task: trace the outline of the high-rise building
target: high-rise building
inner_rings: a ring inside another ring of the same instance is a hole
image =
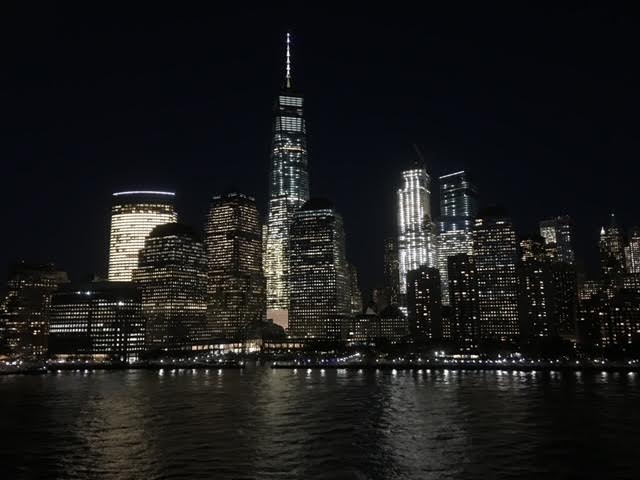
[[[307,165],[307,151],[306,126],[303,111],[303,96],[292,87],[290,44],[290,36],[287,32],[286,41],[286,68],[283,88],[276,102],[274,118],[270,176],[270,195],[268,213],[266,246],[264,258],[264,271],[267,289],[267,317],[280,324],[287,324],[289,304],[289,230],[294,214],[309,198],[309,185]]]
[[[10,353],[25,358],[40,358],[46,355],[49,335],[49,320],[51,297],[54,291],[61,285],[68,282],[67,273],[57,270],[53,264],[30,264],[23,262],[18,262],[10,266],[3,318],[5,343]]]
[[[609,226],[601,228],[599,244],[600,264],[602,287],[607,296],[611,298],[621,286],[623,276],[625,272],[624,244],[621,230],[616,223],[614,214],[611,214],[611,221]]]
[[[425,168],[417,165],[413,168],[402,172],[402,186],[398,191],[398,209],[399,229],[398,242],[399,264],[399,281],[401,297],[407,293],[407,273],[424,265],[431,268],[437,268],[437,258],[435,226],[431,219],[430,178]]]
[[[557,336],[557,326],[555,322],[552,300],[552,280],[550,264],[538,258],[526,258],[518,263],[517,269],[519,284],[519,306],[520,334],[525,338],[542,338]]]
[[[628,244],[625,248],[626,272],[630,274],[640,273],[640,227],[633,227],[630,232]]]
[[[301,209],[296,212],[290,230],[291,259],[290,268],[290,303],[289,334],[293,337],[320,338],[340,338],[342,320],[350,311],[347,264],[345,254],[345,239],[342,218],[337,214],[329,201],[322,199],[310,199]]]
[[[463,253],[472,254],[472,237],[471,233],[474,217],[477,211],[477,190],[469,180],[466,171],[459,171],[439,177],[440,189],[441,214],[437,223],[438,230],[437,247],[438,268],[442,279],[442,300],[445,305],[449,305],[447,261],[449,257],[455,255]]]
[[[397,238],[386,238],[384,242],[384,289],[386,290],[387,304],[395,305],[399,305],[400,300],[399,285],[399,266],[398,245]]]
[[[133,271],[133,280],[141,287],[143,312],[146,322],[146,343],[149,349],[157,350],[161,349],[172,350],[187,349],[211,336],[206,324],[207,264],[204,246],[200,238],[192,228],[178,223],[170,223],[155,227],[146,239],[144,247],[140,252],[139,267]]]
[[[478,277],[476,268],[471,256],[463,253],[452,256],[448,258],[449,287],[448,291],[451,309],[451,337],[465,350],[473,350],[477,348],[480,337],[480,318],[478,288]]]
[[[65,286],[52,295],[49,352],[52,357],[59,358],[81,360],[86,359],[128,362],[137,360],[145,349],[145,322],[143,316],[140,290],[132,282],[107,282],[103,281],[80,285]]]
[[[351,315],[358,315],[363,313],[363,303],[362,294],[359,286],[358,275],[355,265],[348,263],[349,296],[350,310]]]
[[[562,262],[573,264],[575,261],[575,256],[573,246],[573,224],[571,218],[567,215],[563,215],[539,222],[540,235],[545,239],[545,243],[551,245],[555,245],[555,253],[557,256],[556,260]]]
[[[262,232],[258,211],[254,198],[238,193],[230,193],[213,198],[207,219],[205,243],[207,255],[208,285],[208,302],[207,315],[209,327],[213,335],[231,338],[241,338],[250,326],[265,316],[266,289],[262,266]]]
[[[416,335],[423,336],[430,340],[440,340],[442,337],[442,314],[441,291],[441,281],[438,269],[424,266],[414,270],[409,271],[407,275],[407,304],[408,310],[409,330],[412,335]]]
[[[557,330],[558,335],[564,338],[575,339],[577,334],[576,329],[576,325],[578,309],[578,295],[577,274],[575,265],[564,262],[552,262],[550,266],[551,272],[551,283],[552,285],[551,298],[554,320]]]
[[[473,236],[473,249],[478,278],[478,291],[480,311],[480,328],[482,337],[504,340],[513,339],[519,335],[518,311],[518,294],[516,270],[517,253],[516,236],[511,222],[503,208],[492,207],[480,212],[474,223]]]
[[[113,193],[114,201],[111,214],[111,224],[108,277],[109,281],[131,281],[133,271],[138,265],[138,255],[148,235],[156,226],[177,221],[177,215],[173,205],[174,193],[155,191],[125,191]]]

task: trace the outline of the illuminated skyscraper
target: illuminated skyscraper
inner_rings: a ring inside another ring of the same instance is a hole
[[[205,244],[207,253],[208,277],[208,322],[213,334],[229,338],[242,338],[243,333],[253,324],[265,316],[265,282],[262,270],[262,232],[258,212],[254,198],[238,193],[230,193],[225,195],[214,197],[207,219]]]
[[[397,238],[386,238],[384,244],[384,287],[387,298],[387,303],[393,305],[399,305],[400,298],[399,293],[399,268],[398,245]]]
[[[173,202],[174,193],[153,191],[126,191],[113,193],[114,203],[112,208],[108,276],[109,281],[131,281],[133,271],[138,265],[138,255],[144,244],[146,238],[154,227],[160,225],[177,221],[177,215],[174,209]]]
[[[448,257],[463,253],[472,254],[472,232],[473,219],[477,210],[477,192],[465,171],[459,171],[439,177],[440,187],[441,215],[437,223],[438,231],[437,247],[438,251],[438,267],[442,281],[442,300],[445,305],[449,305],[448,284]]]
[[[133,280],[141,287],[143,312],[146,322],[146,344],[151,349],[182,349],[187,348],[211,336],[206,324],[207,266],[205,248],[199,237],[192,228],[178,223],[170,223],[155,227],[146,239],[144,247],[140,252],[139,267],[133,271]]]
[[[5,341],[10,353],[26,358],[36,358],[45,356],[47,351],[51,297],[59,286],[68,282],[67,273],[56,270],[53,264],[28,264],[23,261],[10,266],[5,305],[5,311],[2,318],[5,332]]]
[[[435,226],[431,219],[430,178],[424,167],[416,166],[412,169],[402,172],[402,186],[398,191],[398,206],[399,232],[398,241],[399,263],[399,277],[400,295],[404,296],[407,292],[407,273],[424,265],[433,268],[437,268],[437,260]]]
[[[322,199],[311,199],[299,210],[295,213],[291,228],[291,268],[290,283],[291,305],[289,328],[289,334],[294,337],[321,338],[340,338],[342,321],[350,312],[350,304],[347,265],[345,254],[345,242],[342,218],[337,214],[329,201]]]
[[[354,264],[349,263],[347,267],[348,278],[349,284],[349,293],[350,313],[353,315],[359,315],[363,313],[363,303],[362,294],[359,285],[358,277],[358,273],[356,268]]]
[[[267,288],[267,316],[283,326],[287,324],[289,304],[289,230],[294,214],[309,198],[309,186],[307,166],[307,151],[306,126],[303,114],[303,97],[293,89],[291,73],[290,34],[286,35],[286,65],[283,89],[277,99],[275,109],[271,158],[270,185],[270,196],[268,213],[266,246],[264,260],[264,270]]]
[[[565,215],[542,221],[539,223],[540,235],[545,239],[545,243],[551,245],[555,245],[556,260],[562,262],[573,264],[575,261],[575,256],[573,248],[573,224],[569,216]]]
[[[474,223],[473,236],[473,253],[478,279],[478,292],[480,312],[480,331],[482,337],[504,340],[513,339],[519,335],[518,311],[518,285],[516,273],[517,249],[515,232],[510,220],[503,209],[494,207],[480,212]]]
[[[145,349],[145,322],[143,317],[140,291],[132,282],[94,282],[87,284],[63,287],[52,295],[49,354],[55,357],[77,359],[89,358],[95,360],[113,360],[126,362],[137,360]]]
[[[609,226],[601,228],[599,244],[601,275],[602,287],[606,294],[609,298],[613,297],[622,284],[622,278],[625,272],[624,244],[621,230],[616,224],[614,214],[611,214],[611,221]]]
[[[640,228],[636,227],[631,230],[628,243],[625,249],[625,257],[627,273],[632,274],[640,273]]]

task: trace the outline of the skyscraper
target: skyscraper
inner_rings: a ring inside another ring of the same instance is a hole
[[[349,293],[350,313],[353,315],[358,315],[363,313],[363,303],[362,294],[359,285],[358,277],[358,273],[355,265],[348,263],[348,267]]]
[[[143,317],[140,291],[132,282],[92,282],[88,284],[66,286],[54,293],[52,298],[49,355],[60,358],[79,359],[90,358],[94,360],[113,360],[126,362],[137,360],[145,349],[145,322]]]
[[[384,289],[386,290],[387,304],[398,305],[400,296],[399,291],[399,268],[398,245],[397,238],[385,238],[384,245]]]
[[[324,199],[311,199],[299,210],[295,213],[290,232],[291,252],[290,292],[291,298],[291,306],[289,326],[289,335],[296,337],[319,338],[339,338],[341,334],[341,323],[343,318],[350,313],[347,265],[345,254],[345,242],[342,218],[335,211],[332,204]]]
[[[30,264],[23,262],[19,262],[10,266],[3,319],[5,334],[5,342],[10,352],[21,357],[36,358],[45,356],[47,352],[51,298],[54,291],[61,285],[68,282],[67,273],[57,270],[53,264]]]
[[[441,281],[438,269],[424,266],[417,269],[409,271],[407,277],[407,304],[408,310],[409,330],[411,334],[423,336],[430,340],[438,340],[442,338],[442,314],[441,291]]]
[[[627,273],[632,274],[640,273],[640,227],[636,227],[631,229],[627,246],[625,248],[625,256]]]
[[[241,338],[243,332],[252,324],[264,317],[266,296],[265,283],[262,267],[262,232],[258,212],[254,198],[238,193],[230,193],[213,198],[207,220],[205,241],[207,256],[208,278],[208,324],[213,334],[230,338]]]
[[[608,297],[612,298],[616,291],[621,285],[623,276],[625,272],[624,244],[621,230],[616,223],[614,214],[611,214],[611,220],[609,226],[601,228],[599,243],[600,263],[602,286]]]
[[[465,350],[469,351],[477,348],[480,335],[480,320],[477,271],[470,255],[462,253],[448,257],[449,287],[449,295],[451,310],[451,336]]]
[[[556,260],[571,264],[575,263],[575,256],[573,246],[573,223],[571,219],[568,215],[564,215],[541,221],[539,224],[540,235],[545,239],[545,243],[555,245],[555,251],[557,256]]]
[[[308,179],[306,127],[303,111],[303,97],[292,88],[290,44],[290,33],[286,34],[286,68],[283,88],[276,102],[273,129],[273,139],[271,155],[270,188],[267,228],[267,238],[264,262],[264,271],[267,289],[267,316],[282,325],[287,325],[289,302],[289,230],[294,214],[309,198],[309,183]]]
[[[503,340],[509,340],[519,336],[518,311],[518,294],[516,270],[517,253],[516,236],[511,222],[503,208],[492,207],[480,212],[474,223],[473,236],[473,249],[478,278],[478,290],[480,313],[480,329],[482,337]]]
[[[138,265],[138,254],[144,245],[144,241],[154,227],[160,225],[177,221],[177,215],[174,209],[173,202],[174,193],[154,191],[124,191],[113,194],[114,203],[112,207],[110,241],[108,279],[112,281],[131,281],[133,271]]]
[[[210,333],[207,329],[206,322],[207,263],[204,246],[194,229],[176,222],[155,227],[146,239],[144,247],[140,252],[139,267],[133,271],[133,280],[141,287],[143,312],[146,322],[146,343],[149,349],[182,349],[187,348],[209,337]]]
[[[472,254],[472,237],[471,233],[473,222],[477,209],[477,192],[465,171],[460,171],[439,177],[440,187],[441,215],[437,223],[438,231],[437,247],[438,251],[438,267],[442,281],[443,304],[449,304],[447,262],[449,257],[461,253]]]
[[[407,289],[407,273],[424,265],[433,268],[437,268],[437,260],[435,226],[431,219],[430,178],[425,168],[416,165],[413,169],[402,171],[402,186],[398,191],[398,212],[399,228],[398,232],[399,274],[400,296],[406,295]]]

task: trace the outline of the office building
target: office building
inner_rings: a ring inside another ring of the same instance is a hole
[[[626,271],[630,274],[635,274],[640,273],[640,227],[634,227],[630,232],[629,239],[625,251]]]
[[[207,273],[208,277],[207,290],[207,312],[208,326],[213,335],[234,339],[243,338],[243,333],[265,316],[266,289],[262,266],[262,232],[256,203],[252,197],[238,193],[231,193],[214,197],[207,217],[205,242],[207,257]]]
[[[299,210],[295,213],[290,231],[290,239],[291,251],[289,336],[297,337],[328,339],[341,337],[342,319],[350,313],[349,289],[343,224],[341,216],[335,212],[333,205],[325,199],[311,199]]]
[[[621,286],[623,276],[625,272],[624,244],[621,230],[616,223],[614,214],[611,214],[610,226],[602,227],[600,233],[599,245],[600,261],[600,269],[602,285],[603,290],[609,298],[612,298]]]
[[[463,350],[470,351],[477,349],[480,336],[480,317],[478,287],[478,276],[476,268],[471,256],[463,253],[448,257],[449,287],[448,291],[449,297],[449,302],[451,309],[450,320],[451,338],[458,343]]]
[[[555,260],[571,264],[575,263],[575,257],[573,245],[573,223],[571,219],[568,215],[564,215],[541,221],[539,224],[540,235],[544,238],[546,244],[555,246],[554,252],[556,256]]]
[[[190,227],[177,223],[171,223],[155,227],[150,233],[140,254],[139,266],[133,273],[133,280],[141,287],[143,315],[146,321],[146,344],[150,350],[177,350],[188,349],[211,336],[206,320],[207,296],[207,265],[205,249],[199,235]]]
[[[24,262],[20,262],[10,265],[3,317],[4,341],[9,353],[18,357],[29,359],[46,357],[47,351],[49,331],[49,317],[52,294],[62,285],[68,282],[67,274],[56,269],[53,264],[31,264]]]
[[[64,287],[53,294],[51,304],[50,343],[49,353],[53,359],[130,362],[138,360],[145,349],[145,323],[142,313],[142,304],[140,291],[132,282],[106,282],[105,281]]]
[[[290,34],[286,35],[286,63],[284,84],[275,106],[271,158],[269,199],[266,246],[264,258],[264,273],[266,278],[267,296],[267,317],[282,325],[288,324],[289,294],[289,277],[290,247],[289,230],[294,214],[309,198],[309,184],[307,164],[307,150],[306,127],[303,111],[303,96],[293,88],[291,67],[290,42]]]
[[[519,336],[518,310],[518,294],[516,270],[517,252],[516,235],[510,220],[503,208],[491,207],[480,212],[474,223],[473,236],[473,243],[474,261],[477,271],[480,314],[480,329],[482,337],[505,341],[513,339]]]
[[[386,296],[387,297],[386,304],[399,305],[400,299],[399,284],[400,280],[399,273],[399,267],[398,244],[397,238],[390,237],[392,238],[386,238],[384,242],[384,287],[387,291]]]
[[[125,191],[114,193],[111,219],[108,278],[110,281],[131,281],[133,271],[138,265],[138,256],[148,235],[156,226],[177,221],[177,215],[173,205],[174,193],[157,191]]]
[[[442,314],[441,291],[441,281],[438,269],[424,266],[415,270],[409,271],[407,277],[407,300],[409,327],[410,333],[414,335],[422,336],[429,340],[440,340],[442,337]]]
[[[356,267],[352,264],[348,262],[347,270],[348,274],[349,288],[349,293],[350,313],[353,315],[358,315],[363,313],[363,303],[362,294],[359,286],[358,275]]]

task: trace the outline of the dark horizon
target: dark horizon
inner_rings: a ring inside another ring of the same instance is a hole
[[[1,133],[0,156],[9,168],[2,193],[6,219],[0,262],[4,271],[12,260],[53,261],[78,281],[89,273],[106,274],[111,193],[136,187],[175,190],[180,221],[201,229],[212,196],[234,189],[256,197],[263,219],[266,213],[272,108],[283,77],[283,40],[286,29],[293,31],[293,82],[304,95],[309,134],[309,160],[311,195],[330,198],[344,219],[348,256],[358,269],[363,291],[382,283],[383,238],[395,234],[396,192],[402,167],[414,160],[413,142],[424,150],[431,178],[465,168],[479,190],[480,205],[501,204],[507,208],[521,236],[537,232],[538,220],[569,213],[576,224],[576,255],[592,268],[596,264],[598,231],[613,211],[626,231],[640,222],[630,197],[637,184],[639,144],[635,114],[640,103],[638,71],[632,60],[639,37],[629,7],[620,4],[607,6],[553,7],[511,6],[492,9],[475,5],[464,10],[437,6],[423,10],[348,12],[338,19],[320,10],[314,14],[290,7],[236,11],[147,9],[139,5],[125,11],[47,5],[35,10],[12,6],[0,21],[7,49],[0,86],[7,122]],[[433,204],[437,206],[437,185],[434,181]]]

